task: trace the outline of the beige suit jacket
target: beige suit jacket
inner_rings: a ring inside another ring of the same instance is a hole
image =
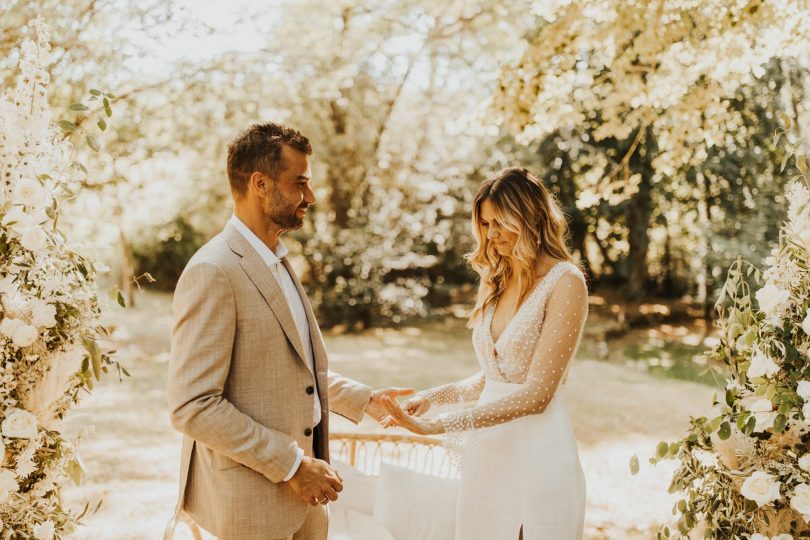
[[[183,434],[178,510],[185,510],[198,524],[220,538],[239,540],[283,538],[300,528],[307,514],[307,504],[298,498],[283,480],[296,460],[298,446],[307,454],[328,460],[328,413],[329,409],[356,422],[362,418],[372,389],[329,372],[324,344],[307,297],[292,269],[287,266],[304,304],[310,329],[316,374],[310,372],[296,327],[282,289],[259,255],[231,224],[193,255],[176,286],[173,304],[174,322],[168,380],[168,399],[172,425]],[[312,426],[316,393],[324,412],[320,426]]]

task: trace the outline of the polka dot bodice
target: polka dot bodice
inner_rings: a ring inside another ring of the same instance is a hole
[[[587,290],[583,276],[577,267],[569,262],[559,262],[538,282],[501,333],[497,341],[493,340],[491,327],[496,305],[487,308],[473,329],[473,344],[481,368],[480,372],[464,380],[423,391],[422,395],[435,404],[469,403],[478,399],[487,380],[516,384],[515,392],[501,399],[456,413],[446,413],[439,416],[447,431],[461,431],[496,425],[523,416],[543,412],[567,374],[570,362],[577,350],[587,315]]]

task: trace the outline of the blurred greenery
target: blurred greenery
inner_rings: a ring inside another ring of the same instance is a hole
[[[695,30],[668,29],[655,40],[635,40],[617,53],[615,64],[601,57],[599,35],[641,35],[662,26],[644,7],[599,2],[598,9],[619,14],[581,28],[570,18],[583,2],[541,5],[531,1],[436,3],[425,0],[312,2],[305,0],[273,3],[271,8],[247,1],[228,6],[183,1],[86,2],[82,0],[44,0],[40,2],[0,2],[0,79],[5,85],[14,76],[15,52],[29,20],[40,14],[53,28],[52,101],[56,119],[74,121],[80,116],[68,109],[93,87],[114,93],[114,114],[104,132],[92,134],[105,151],[96,154],[80,144],[74,158],[98,173],[81,179],[83,189],[64,214],[78,237],[92,241],[125,283],[147,271],[168,291],[195,249],[222,228],[231,211],[224,161],[226,142],[250,123],[267,120],[287,122],[304,132],[314,145],[313,170],[317,202],[308,222],[290,244],[322,324],[353,329],[394,324],[446,313],[448,307],[470,303],[477,279],[463,259],[472,247],[469,219],[472,196],[480,182],[502,166],[523,165],[537,172],[559,197],[571,221],[571,244],[588,268],[593,290],[619,290],[628,298],[686,299],[708,316],[728,263],[740,254],[758,265],[768,254],[785,211],[783,187],[795,171],[773,139],[780,112],[794,120],[789,136],[800,140],[807,122],[806,69],[799,46],[778,48],[760,58],[753,40],[747,53],[715,52],[736,68],[720,86],[706,62],[670,105],[635,105],[642,94],[630,92],[654,75],[638,75],[632,66],[665,65],[672,46],[699,52],[710,37]],[[547,95],[542,60],[559,40],[550,69],[573,89]],[[764,10],[739,15],[754,29],[783,23]],[[705,13],[686,2],[676,9],[700,21]],[[711,38],[744,40],[732,27]],[[627,15],[627,9],[640,9],[638,21]],[[676,83],[684,78],[659,69]],[[203,53],[207,42],[223,44]],[[86,137],[81,126],[70,137]],[[565,40],[576,27],[578,40]],[[719,10],[728,2],[713,0]]]

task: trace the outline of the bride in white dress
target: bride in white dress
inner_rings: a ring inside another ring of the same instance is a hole
[[[398,425],[420,434],[448,433],[449,443],[461,440],[461,483],[456,522],[456,540],[574,540],[582,538],[585,504],[585,484],[576,444],[562,392],[558,392],[576,352],[587,315],[587,286],[565,243],[567,224],[556,200],[528,170],[509,167],[482,184],[473,204],[473,232],[478,246],[468,258],[481,277],[478,299],[470,318],[474,348],[482,370],[467,379],[425,390],[403,403],[402,408],[393,400],[387,400],[388,417],[383,425]],[[475,406],[429,419],[421,416],[433,405],[459,403]]]

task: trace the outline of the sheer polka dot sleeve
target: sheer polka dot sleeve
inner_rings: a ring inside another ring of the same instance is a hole
[[[549,295],[538,339],[531,353],[531,363],[524,383],[513,393],[500,399],[461,412],[440,414],[439,418],[448,433],[495,426],[526,415],[542,413],[553,398],[559,385],[566,375],[571,361],[578,348],[587,315],[587,289],[583,277],[577,272],[567,272],[559,278]]]
[[[419,392],[419,396],[426,399],[435,405],[447,405],[462,404],[476,401],[479,397],[484,387],[485,381],[485,377],[483,371],[479,371],[478,373],[460,381],[439,386]]]

